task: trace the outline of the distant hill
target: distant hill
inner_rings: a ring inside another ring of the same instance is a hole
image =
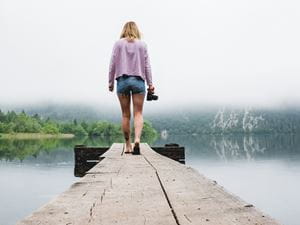
[[[212,134],[241,133],[300,133],[300,112],[299,108],[278,109],[257,109],[248,107],[242,108],[236,108],[224,107],[205,109],[202,107],[198,109],[194,107],[193,109],[185,108],[175,108],[170,108],[152,113],[145,112],[145,119],[151,122],[154,128],[160,132],[171,134],[201,134],[205,133]],[[74,119],[87,121],[104,120],[115,122],[120,122],[121,118],[121,114],[120,109],[111,108],[85,104],[46,104],[42,104],[26,106],[4,107],[4,110],[14,110],[19,113],[23,110],[30,115],[38,114],[43,118],[50,118],[59,121],[73,121]],[[4,111],[2,106],[1,110]]]
[[[276,110],[264,110],[244,108],[245,109],[221,109],[213,111],[195,111],[191,113],[188,112],[166,116],[154,117],[150,118],[154,128],[160,131],[164,130],[171,134],[199,134],[203,133],[214,134],[243,133],[300,133],[300,112],[298,109]]]

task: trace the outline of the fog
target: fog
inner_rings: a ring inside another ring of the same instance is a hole
[[[299,104],[300,68],[300,29],[299,1],[293,0],[281,1],[267,0],[235,0],[223,1],[219,0],[185,1],[131,1],[94,1],[62,0],[43,1],[37,0],[0,0],[0,103],[30,103],[42,101],[63,102],[81,102],[114,106],[118,105],[116,94],[108,91],[108,69],[113,43],[118,39],[124,22],[131,20],[136,22],[143,34],[143,40],[147,43],[153,75],[153,82],[160,100],[156,103],[148,103],[155,107],[176,106],[196,104],[247,105],[273,106]]]

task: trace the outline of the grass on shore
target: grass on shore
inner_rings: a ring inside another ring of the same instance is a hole
[[[73,138],[74,136],[74,134],[64,134],[62,133],[58,134],[54,134],[36,133],[0,133],[0,139],[38,139],[55,138]]]

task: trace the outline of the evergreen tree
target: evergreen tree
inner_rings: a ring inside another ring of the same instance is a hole
[[[6,120],[6,116],[5,115],[1,110],[0,108],[0,122],[5,122]]]

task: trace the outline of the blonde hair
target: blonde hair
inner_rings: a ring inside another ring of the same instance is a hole
[[[141,33],[138,28],[135,22],[131,21],[130,21],[125,24],[121,33],[120,38],[126,38],[128,42],[129,41],[133,41],[135,39],[141,39]]]

